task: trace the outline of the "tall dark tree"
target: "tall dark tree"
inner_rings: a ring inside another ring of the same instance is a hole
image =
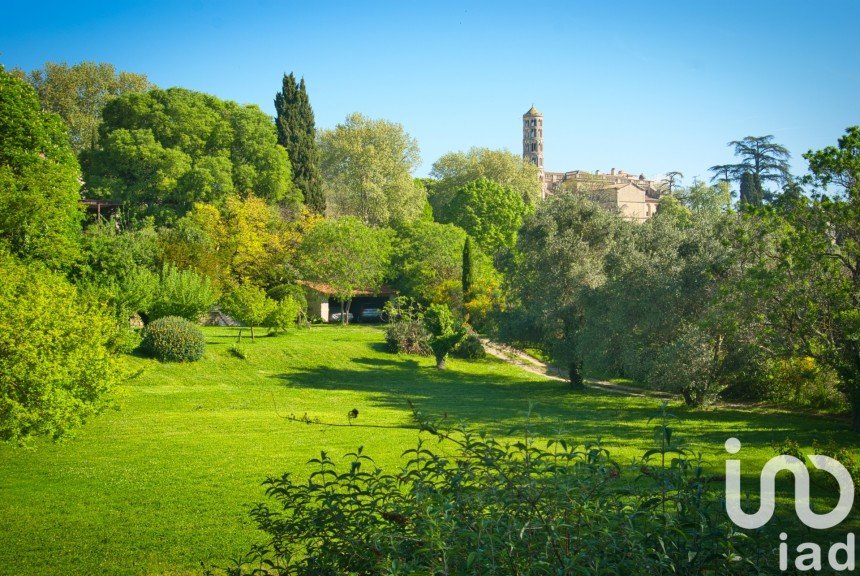
[[[474,282],[474,260],[471,243],[471,238],[467,236],[464,243],[462,258],[462,289],[464,302],[468,300],[471,293]]]
[[[752,180],[758,183],[756,188],[763,199],[766,194],[763,187],[765,182],[775,182],[779,184],[785,184],[790,178],[788,161],[791,157],[788,149],[774,142],[772,134],[764,136],[747,136],[741,140],[728,142],[728,146],[733,147],[735,156],[741,159],[739,163],[712,166],[709,170],[713,173],[712,182],[719,178],[727,182],[731,180],[739,182],[742,187],[747,173],[752,174]],[[747,181],[748,190],[752,190],[749,186],[750,181]]]
[[[724,165],[717,165],[713,166],[708,169],[713,175],[710,180],[711,183],[722,181],[728,184],[734,179],[734,169],[735,165],[728,164]]]
[[[740,180],[740,203],[756,206],[762,205],[764,195],[760,178],[752,172],[748,171],[742,174]]]
[[[683,173],[676,171],[672,171],[667,173],[663,181],[663,182],[667,189],[669,194],[672,194],[674,190],[678,187],[680,181],[683,177]]]
[[[287,150],[292,166],[293,181],[302,193],[305,204],[313,211],[321,214],[325,213],[325,197],[322,190],[319,165],[320,157],[317,145],[314,115],[307,96],[305,83],[303,77],[297,85],[295,76],[291,73],[283,77],[282,91],[275,95],[276,119],[278,142]]]

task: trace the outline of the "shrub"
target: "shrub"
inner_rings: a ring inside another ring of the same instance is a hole
[[[719,494],[711,488],[699,462],[668,438],[665,425],[661,427],[665,440],[647,452],[657,455],[653,464],[648,458],[630,466],[619,466],[598,442],[578,446],[561,438],[538,443],[527,434],[520,442],[498,441],[465,428],[446,431],[423,421],[416,447],[406,451],[404,468],[386,473],[361,448],[347,455],[345,466],[339,466],[326,451],[310,462],[310,480],[293,479],[289,473],[265,481],[271,504],[261,503],[250,513],[268,540],[225,571],[230,576],[345,574],[480,574],[486,576],[564,574],[621,574],[632,576],[667,574],[751,575],[777,572],[766,570],[765,562],[773,562],[770,548],[758,544],[759,533],[740,534],[726,517]]]
[[[480,338],[474,331],[467,333],[467,334],[455,347],[452,351],[452,355],[460,358],[469,359],[481,359],[486,356],[486,352]]]
[[[177,316],[195,323],[210,309],[217,299],[217,295],[208,277],[199,274],[192,270],[181,270],[167,263],[162,269],[158,292],[151,305],[148,316],[150,320],[168,316]]]
[[[103,406],[103,398],[115,382],[116,367],[110,351],[110,342],[116,335],[116,322],[105,309],[81,293],[62,276],[50,272],[40,265],[24,265],[8,254],[0,253],[0,408],[0,439],[21,442],[31,436],[48,435],[56,438],[84,421]]]
[[[166,316],[149,323],[144,330],[141,348],[143,352],[162,361],[175,361],[180,362],[195,361],[201,358],[204,352],[205,344],[203,333],[198,326],[181,317],[173,316]]]
[[[392,302],[385,303],[384,314],[391,320],[386,332],[386,342],[387,348],[390,352],[411,354],[428,355],[432,352],[429,345],[429,334],[424,326],[423,319],[420,309],[413,301],[407,298],[401,297]]]
[[[433,304],[425,310],[423,319],[425,327],[430,335],[429,345],[435,357],[438,369],[444,369],[447,356],[462,340],[466,333],[465,327],[457,322],[453,314],[447,305],[439,304]]]
[[[264,322],[264,325],[270,328],[270,334],[277,334],[286,332],[291,328],[295,327],[304,307],[291,296],[287,296],[279,301]]]
[[[306,310],[308,305],[306,291],[303,286],[295,284],[281,284],[272,288],[267,291],[267,296],[273,300],[278,301],[284,300],[285,298],[290,297],[300,305],[302,310]]]

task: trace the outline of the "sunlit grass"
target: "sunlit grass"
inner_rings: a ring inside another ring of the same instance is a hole
[[[651,443],[652,417],[659,413],[659,400],[597,392],[571,393],[565,383],[546,379],[493,359],[478,361],[449,360],[447,371],[439,372],[432,359],[392,355],[384,350],[382,333],[379,328],[317,326],[285,336],[243,342],[246,360],[229,353],[235,337],[231,329],[206,329],[208,351],[201,362],[179,365],[128,357],[127,368],[134,376],[116,392],[116,409],[103,413],[62,444],[38,443],[31,450],[0,446],[0,574],[199,574],[200,561],[221,563],[244,552],[259,537],[248,518],[247,509],[264,498],[261,480],[288,470],[305,476],[305,462],[325,449],[337,457],[361,445],[383,468],[399,465],[401,452],[415,443],[417,436],[408,404],[411,400],[422,413],[454,423],[465,422],[501,436],[526,423],[542,434],[562,433],[580,442],[599,438],[622,463],[639,456]],[[720,474],[725,456],[722,444],[729,435],[741,438],[744,471],[752,481],[773,452],[769,444],[791,436],[809,451],[815,439],[835,438],[840,444],[858,447],[860,436],[848,432],[842,422],[772,410],[717,409],[695,412],[673,404],[677,433]],[[357,408],[359,416],[352,422],[346,413]]]

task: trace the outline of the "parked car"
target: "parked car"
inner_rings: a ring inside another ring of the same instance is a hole
[[[361,311],[360,316],[360,320],[363,322],[379,322],[383,321],[383,311],[378,308],[366,308]]]
[[[343,312],[334,312],[330,314],[330,322],[343,322]],[[347,312],[346,322],[350,322],[355,318],[351,312]]]

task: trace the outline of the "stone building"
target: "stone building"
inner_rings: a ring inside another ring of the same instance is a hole
[[[612,168],[609,173],[589,172],[578,170],[563,172],[548,172],[544,168],[543,127],[543,115],[533,105],[523,116],[523,158],[533,163],[538,167],[543,197],[566,190],[572,192],[585,194],[610,208],[617,209],[624,218],[636,221],[643,221],[655,214],[661,193],[661,182],[649,180],[642,175],[637,176]]]

